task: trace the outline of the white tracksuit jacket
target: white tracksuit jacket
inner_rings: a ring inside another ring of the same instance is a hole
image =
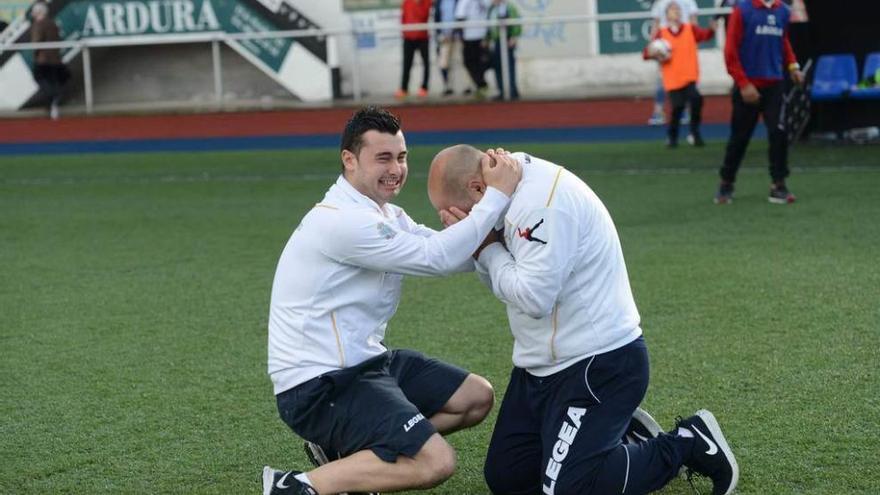
[[[472,255],[498,220],[509,203],[509,197],[494,188],[488,188],[484,197],[474,208],[468,218],[441,232],[417,224],[399,207],[387,204],[382,208],[354,188],[344,177],[340,176],[324,197],[303,219],[291,236],[280,257],[272,289],[268,329],[268,370],[277,394],[326,372],[354,366],[387,350],[382,343],[387,323],[396,311],[400,297],[402,275],[441,275],[473,269]]]
[[[478,274],[500,300],[506,303],[510,327],[515,340],[513,354],[514,365],[526,369],[533,375],[544,376],[557,372],[587,357],[617,349],[641,336],[640,319],[633,297],[618,235],[608,211],[596,195],[580,178],[558,165],[521,153],[513,154],[523,165],[523,178],[512,196],[509,208],[504,216],[504,245],[496,242],[481,251],[476,267]]]

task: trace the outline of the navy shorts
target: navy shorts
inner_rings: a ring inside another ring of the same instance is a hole
[[[428,419],[442,409],[469,374],[465,370],[410,350],[393,350],[368,360],[356,366],[324,374],[277,395],[276,400],[281,419],[300,437],[321,446],[330,458],[344,457],[369,448],[379,457],[388,462],[394,462],[400,454],[412,458],[436,431]]]
[[[489,447],[484,471],[488,487],[496,494],[531,494],[566,495],[596,492],[595,479],[604,467],[605,456],[621,444],[621,438],[634,411],[644,398],[649,380],[649,366],[647,350],[644,339],[640,337],[633,342],[613,351],[589,357],[557,373],[544,377],[535,376],[520,368],[514,368],[502,403]]]

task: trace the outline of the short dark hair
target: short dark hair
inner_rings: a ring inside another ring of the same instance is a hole
[[[400,119],[386,109],[372,106],[367,106],[357,111],[346,124],[342,137],[341,144],[341,151],[348,150],[357,156],[363,144],[362,135],[368,131],[373,130],[393,135],[396,135],[400,128]]]

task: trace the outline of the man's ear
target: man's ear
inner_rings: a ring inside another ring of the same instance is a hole
[[[345,169],[349,171],[354,170],[357,163],[357,158],[355,154],[348,150],[342,150],[341,155],[342,162]]]
[[[470,194],[473,192],[478,193],[481,195],[485,193],[486,186],[479,178],[473,178],[468,181],[467,186],[468,193]]]

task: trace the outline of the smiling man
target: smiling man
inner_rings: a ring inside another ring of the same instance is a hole
[[[383,109],[369,107],[356,112],[343,131],[341,150],[342,175],[295,229],[281,255],[274,280],[269,315],[268,368],[281,418],[295,433],[307,441],[307,452],[318,468],[306,473],[263,468],[263,494],[312,494],[393,491],[433,487],[453,475],[456,453],[441,435],[478,424],[489,413],[495,398],[488,380],[457,367],[409,350],[388,350],[384,342],[386,326],[399,304],[402,275],[437,276],[474,268],[471,257],[492,230],[521,177],[521,166],[508,156],[489,153],[480,165],[486,183],[483,198],[474,205],[469,218],[439,233],[415,222],[399,207],[390,203],[399,193],[407,178],[407,148],[398,118]]]

